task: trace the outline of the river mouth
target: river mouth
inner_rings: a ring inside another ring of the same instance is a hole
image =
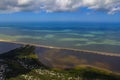
[[[119,74],[120,70],[120,58],[119,54],[105,53],[100,52],[96,52],[81,50],[83,51],[74,49],[60,48],[56,48],[48,46],[37,46],[36,44],[36,53],[38,54],[39,58],[40,61],[44,64],[48,66],[54,68],[52,67],[57,68],[71,68],[84,65],[88,65],[100,68],[106,69],[116,72],[118,72]],[[24,45],[26,45],[22,43],[10,42],[0,42],[0,51],[3,52],[8,50],[8,51]]]

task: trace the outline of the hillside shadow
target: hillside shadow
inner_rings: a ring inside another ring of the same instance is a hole
[[[1,72],[1,67],[3,64],[2,73],[3,71],[2,75],[3,73],[3,78],[5,78],[5,80],[15,80],[17,76],[25,75],[30,73],[34,70],[38,69],[42,70],[51,70],[53,74],[53,70],[51,69],[47,66],[46,66],[39,61],[40,60],[37,54],[35,54],[35,48],[34,46],[26,45],[25,46],[17,48],[8,52],[1,54],[0,55],[0,70]],[[63,69],[59,71],[60,70],[56,71],[59,73],[59,72],[65,75],[68,74],[71,78],[71,76],[75,78],[77,77],[81,77],[84,78],[80,80],[97,80],[95,79],[104,80],[120,80],[120,76],[111,72],[97,69],[98,68],[91,68],[91,66],[87,67],[84,67],[80,68],[80,67],[65,69],[63,71]],[[56,59],[56,62],[59,57],[55,56],[57,57],[54,56],[55,54],[53,53],[57,53],[59,52],[64,55],[60,57],[62,61],[61,62],[61,63],[65,62],[63,60],[64,57],[68,57],[68,56],[64,54],[66,53],[61,53],[64,51],[60,50],[59,51],[57,50],[49,50],[51,51],[47,51],[46,54],[44,52],[44,55],[45,55],[46,55],[51,58],[55,61]],[[69,59],[74,59],[74,57],[69,57],[67,60],[67,62],[71,60]],[[37,76],[41,76],[37,74],[36,73],[35,75],[33,71],[32,75]],[[20,78],[19,78],[19,80],[25,80]],[[70,53],[76,54],[74,53],[70,51]],[[54,57],[56,58],[54,60],[53,56]],[[76,61],[78,60],[74,61],[74,62],[78,62]],[[47,54],[48,52],[50,55]],[[50,72],[48,71],[47,71],[47,73]],[[46,77],[47,78],[49,79],[49,77]],[[52,77],[50,80],[53,79]],[[42,57],[46,57],[44,56],[42,56]],[[67,77],[69,76],[64,76]],[[45,80],[47,79],[42,79]],[[57,79],[60,80],[61,80],[61,79]],[[70,79],[65,79],[68,80]],[[75,80],[77,79],[72,79]],[[67,49],[66,51],[68,51]],[[60,77],[62,78],[62,76]],[[48,73],[47,75],[48,76]],[[43,78],[43,75],[42,76]]]
[[[8,79],[16,77],[20,75],[26,74],[30,72],[35,69],[48,69],[48,67],[47,67],[41,63],[38,59],[37,54],[35,54],[35,48],[36,47],[27,45],[19,48],[17,48],[15,49],[5,53],[1,54],[0,55],[0,61],[1,59],[0,64],[1,64],[0,67],[3,66],[3,68],[0,68],[1,69],[0,71],[2,71],[3,77],[4,78],[5,76],[5,80]]]

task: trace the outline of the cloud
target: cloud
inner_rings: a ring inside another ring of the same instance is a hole
[[[30,11],[31,13],[31,11],[36,12],[44,11],[49,12],[59,12],[70,11],[74,11],[83,7],[97,11],[108,12],[106,13],[113,14],[119,12],[120,12],[120,0],[0,0],[0,13],[6,13],[21,12],[26,12]]]

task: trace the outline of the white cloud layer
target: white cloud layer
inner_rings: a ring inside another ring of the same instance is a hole
[[[106,12],[110,14],[114,14],[115,13],[120,12],[120,0],[0,0],[0,13],[5,13],[20,12],[26,12],[31,11],[38,12],[42,11],[51,12],[56,12],[69,11],[73,11],[81,8],[82,7],[87,7],[88,9],[92,9],[98,11],[102,11]]]

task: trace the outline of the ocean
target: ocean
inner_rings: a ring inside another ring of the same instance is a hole
[[[10,23],[0,23],[0,40],[10,41],[15,42],[24,42],[30,44],[32,43],[33,44],[49,46],[65,48],[69,48],[83,50],[95,51],[104,52],[114,53],[119,54],[120,52],[120,23],[92,23],[70,22],[20,22],[18,23],[12,22]]]

